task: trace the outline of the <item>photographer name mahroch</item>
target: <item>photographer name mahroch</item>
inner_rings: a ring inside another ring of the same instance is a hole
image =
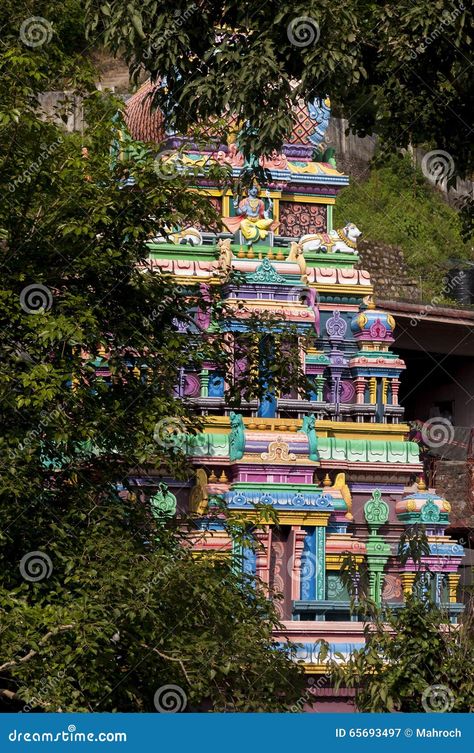
[[[416,728],[416,737],[437,738],[461,738],[462,734],[461,729],[457,728],[446,730],[448,729],[422,728]]]

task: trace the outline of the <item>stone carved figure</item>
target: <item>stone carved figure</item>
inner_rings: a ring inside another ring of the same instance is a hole
[[[175,495],[171,493],[167,485],[163,483],[159,483],[156,492],[150,499],[151,512],[156,521],[162,523],[171,518],[176,513],[177,501]]]
[[[231,411],[229,415],[231,430],[229,442],[229,456],[231,461],[241,459],[244,453],[245,443],[245,430],[242,415]]]
[[[287,261],[297,263],[300,269],[304,285],[307,284],[308,280],[307,274],[307,266],[306,261],[304,257],[304,251],[303,247],[300,243],[294,242],[290,242],[290,251],[287,258]]]
[[[308,414],[303,417],[303,421],[301,429],[298,430],[306,434],[308,438],[309,450],[309,459],[315,461],[319,461],[320,458],[317,446],[318,443],[316,431],[316,419],[314,414]]]
[[[178,229],[173,230],[169,228],[165,228],[165,234],[159,233],[151,239],[152,242],[159,243],[166,243],[170,242],[175,245],[188,245],[195,246],[202,245],[203,241],[202,235],[198,228],[190,227],[182,230]]]
[[[325,99],[316,99],[312,102],[308,102],[308,110],[310,118],[317,123],[314,133],[310,135],[310,140],[315,146],[319,146],[323,141],[327,129],[329,124],[331,110],[330,107],[330,100],[327,96]]]
[[[230,272],[232,261],[231,239],[221,239],[218,241],[219,255],[218,264],[218,268],[226,277]]]
[[[354,519],[353,518],[352,511],[352,496],[349,488],[346,482],[346,477],[344,472],[342,472],[337,474],[335,481],[334,480],[333,488],[339,490],[343,499],[346,504],[347,508],[347,512],[345,517],[350,520]]]
[[[268,190],[266,193],[266,204],[259,196],[259,187],[255,180],[248,190],[248,196],[240,200],[238,196],[233,200],[233,204],[236,215],[235,217],[228,217],[224,219],[224,223],[231,232],[235,232],[239,228],[246,241],[246,245],[250,247],[255,242],[265,239],[273,224],[273,218],[272,214],[273,204]]]
[[[208,480],[207,475],[204,469],[201,468],[196,471],[196,482],[191,492],[190,501],[190,512],[199,516],[204,514],[208,506],[208,488],[207,490]]]

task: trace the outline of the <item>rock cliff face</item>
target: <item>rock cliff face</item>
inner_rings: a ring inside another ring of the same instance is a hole
[[[421,300],[421,291],[419,282],[410,276],[404,257],[402,249],[396,246],[382,243],[369,241],[362,238],[357,245],[360,257],[359,267],[369,271],[372,283],[379,299],[402,299],[415,303]]]

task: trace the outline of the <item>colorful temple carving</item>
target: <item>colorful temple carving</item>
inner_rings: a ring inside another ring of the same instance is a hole
[[[177,506],[195,515],[197,534],[191,543],[196,550],[232,557],[237,549],[213,513],[213,498],[224,498],[229,512],[246,518],[259,546],[238,560],[246,572],[256,574],[272,592],[282,594],[277,603],[283,626],[276,639],[298,643],[298,655],[309,675],[324,675],[324,665],[319,664],[319,639],[327,639],[331,651],[346,655],[363,643],[363,620],[350,611],[349,595],[339,572],[344,557],[351,552],[356,563],[367,563],[371,596],[376,602],[397,608],[412,589],[418,565],[409,559],[402,565],[397,553],[402,530],[416,523],[424,523],[430,550],[422,557],[423,586],[454,622],[462,607],[457,601],[458,570],[464,550],[444,532],[449,524],[450,504],[424,485],[418,445],[405,439],[409,430],[397,397],[405,364],[391,349],[395,320],[375,305],[369,274],[358,267],[357,239],[361,232],[350,222],[343,228],[333,228],[333,208],[338,192],[349,180],[337,170],[331,150],[324,151],[323,137],[329,113],[327,100],[323,106],[302,104],[296,114],[297,125],[283,151],[264,162],[272,177],[264,187],[253,183],[245,196],[235,196],[215,185],[197,183],[197,189],[211,201],[222,217],[222,227],[216,231],[190,227],[150,243],[149,270],[170,275],[181,286],[201,285],[222,279],[222,272],[239,272],[240,285],[226,284],[226,297],[233,314],[228,325],[227,344],[245,329],[246,318],[253,312],[269,311],[286,327],[292,326],[299,337],[312,333],[314,347],[300,349],[301,367],[313,386],[308,394],[269,395],[265,400],[247,402],[238,413],[225,402],[225,376],[210,362],[198,373],[182,374],[182,393],[206,422],[202,435],[180,438],[196,472],[187,486],[172,480],[156,489],[152,504],[156,516],[172,515]],[[158,140],[165,138],[162,117],[146,108],[147,83],[128,103],[128,126],[134,137]],[[244,160],[232,139],[215,151],[186,151],[184,161],[196,165],[211,158],[229,164],[236,179],[244,168]],[[331,710],[346,702],[322,681],[318,687],[323,710]],[[270,506],[278,515],[278,524],[264,520],[255,509],[260,505]],[[168,149],[184,145],[184,140],[175,135],[168,136]],[[211,325],[204,315],[199,325],[205,329]]]

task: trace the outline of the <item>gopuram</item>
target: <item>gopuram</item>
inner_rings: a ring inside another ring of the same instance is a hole
[[[339,191],[348,184],[348,177],[337,170],[334,152],[323,143],[330,112],[329,100],[298,104],[293,132],[281,152],[259,161],[272,177],[264,186],[254,180],[242,196],[198,180],[195,189],[209,200],[221,217],[221,229],[211,231],[192,223],[150,243],[149,270],[167,274],[181,287],[209,284],[225,271],[239,273],[240,285],[226,287],[229,306],[235,305],[235,316],[229,321],[226,343],[245,331],[246,316],[266,310],[302,338],[312,333],[314,347],[300,349],[300,366],[312,385],[308,393],[277,394],[260,401],[250,401],[237,412],[226,404],[226,377],[211,361],[198,371],[180,374],[180,394],[192,403],[206,425],[202,434],[183,440],[195,472],[187,487],[171,479],[156,489],[155,502],[191,512],[199,534],[191,544],[199,552],[232,557],[237,549],[225,529],[211,514],[214,497],[224,498],[228,510],[247,517],[259,546],[238,559],[242,567],[268,585],[269,592],[282,594],[277,603],[283,627],[275,637],[278,642],[293,641],[309,676],[323,678],[326,669],[319,661],[319,639],[326,639],[332,652],[345,656],[363,644],[363,619],[350,611],[349,595],[340,573],[343,558],[352,553],[355,563],[366,563],[372,600],[397,608],[414,586],[416,566],[410,558],[402,565],[397,553],[402,531],[416,523],[423,524],[429,541],[429,553],[422,557],[423,587],[454,623],[463,607],[456,599],[463,548],[444,533],[449,524],[450,502],[425,485],[418,445],[407,440],[408,429],[398,397],[405,364],[391,349],[396,324],[392,316],[377,308],[369,274],[358,266],[357,242],[361,232],[352,222],[334,228],[333,209]],[[187,142],[175,134],[167,135],[161,114],[150,110],[148,82],[128,102],[125,120],[134,139],[167,143],[170,153]],[[184,149],[183,163],[196,167],[210,159],[229,165],[236,180],[247,165],[233,137],[217,149]],[[344,710],[349,699],[320,682],[317,710]],[[278,516],[278,523],[258,521],[255,506],[270,505]]]

